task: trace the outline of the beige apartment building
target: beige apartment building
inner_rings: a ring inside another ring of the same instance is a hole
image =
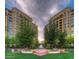
[[[38,29],[37,26],[33,23],[32,22],[32,18],[30,17],[20,10],[14,7],[10,10],[9,9],[5,9],[5,32],[7,33],[5,33],[7,37],[12,38],[10,37],[15,36],[20,26],[19,25],[20,22],[22,21],[26,21],[26,24],[30,25],[28,26],[32,25],[32,28],[36,33],[35,39],[37,39],[38,35],[37,37],[38,33]]]
[[[66,8],[64,9],[52,17],[51,18],[49,21],[49,24],[47,26],[51,24],[55,24],[56,28],[56,31],[59,31],[64,32],[68,35],[73,35],[74,33],[74,10],[70,8]]]

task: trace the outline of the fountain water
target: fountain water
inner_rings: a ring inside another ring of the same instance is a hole
[[[41,44],[40,43],[39,49],[44,49],[43,45]]]

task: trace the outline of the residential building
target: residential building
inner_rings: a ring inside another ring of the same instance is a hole
[[[49,21],[49,24],[47,25],[54,24],[55,24],[56,28],[56,31],[59,31],[64,32],[68,35],[73,35],[74,33],[74,10],[70,8],[66,8],[64,9],[52,17],[51,18]]]
[[[35,38],[36,37],[37,39],[38,35],[37,37],[38,31],[37,26],[36,25],[32,23],[32,18],[30,17],[20,10],[14,7],[10,10],[9,9],[5,9],[5,20],[6,26],[5,24],[6,28],[5,26],[6,35],[9,39],[10,38],[13,36],[15,37],[17,32],[19,31],[19,29],[20,25],[19,25],[22,21],[26,21],[26,24],[30,25],[28,26],[32,25],[32,29],[35,30],[36,34]]]

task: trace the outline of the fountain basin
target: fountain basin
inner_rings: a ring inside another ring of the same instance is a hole
[[[44,49],[35,49],[34,51],[33,49],[33,54],[40,56],[42,56],[48,54],[48,50]]]

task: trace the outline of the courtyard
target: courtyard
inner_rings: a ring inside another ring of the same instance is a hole
[[[38,56],[34,54],[30,53],[19,53],[13,52],[12,54],[11,50],[7,50],[4,52],[6,52],[5,54],[5,58],[8,59],[74,59],[74,52],[72,51],[68,51],[68,53],[58,53],[54,54],[56,53],[47,54],[43,56]]]

